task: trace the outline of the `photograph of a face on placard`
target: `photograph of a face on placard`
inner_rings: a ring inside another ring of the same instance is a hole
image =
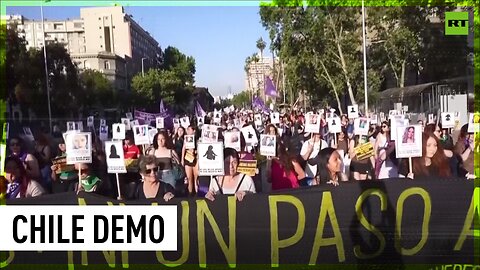
[[[206,124],[202,126],[201,141],[204,142],[218,142],[218,127],[214,125],[206,125]]]
[[[398,128],[401,127],[405,126],[405,120],[404,115],[393,115],[391,119],[390,120],[390,127],[391,133],[396,134]],[[391,140],[396,140],[396,136],[391,136]]]
[[[195,135],[186,135],[184,136],[184,140],[185,148],[188,149],[195,149]]]
[[[181,126],[186,129],[190,125],[190,121],[189,117],[184,117],[180,119]]]
[[[197,124],[199,127],[204,125],[204,117],[202,116],[203,117],[199,117],[201,116],[197,117]]]
[[[87,127],[93,127],[94,125],[94,116],[89,116],[87,119]]]
[[[107,167],[107,172],[110,173],[125,173],[127,172],[124,159],[124,155],[122,143],[121,141],[108,141],[110,142],[105,142],[105,148]]]
[[[369,127],[369,119],[367,118],[358,118],[354,120],[354,134],[357,135],[361,135],[366,136],[368,135]]]
[[[271,135],[261,134],[260,137],[260,154],[264,156],[272,157],[276,155],[276,137],[275,135]]]
[[[280,122],[279,113],[277,112],[273,112],[272,114],[271,112],[270,119],[272,124],[279,124]]]
[[[125,128],[125,130],[131,130],[131,126],[130,119],[126,118],[121,118],[121,123],[124,124]]]
[[[241,133],[238,131],[233,131],[229,132],[226,132],[224,135],[224,143],[226,148],[232,148],[238,151],[241,151],[241,146],[240,141]]]
[[[469,115],[468,130],[467,132],[469,133],[480,132],[480,113],[470,113]]]
[[[321,123],[320,116],[316,114],[309,114],[305,115],[305,132],[310,133],[319,133],[320,131],[320,125]]]
[[[75,133],[71,132],[65,134],[65,138],[67,158],[67,164],[71,165],[77,163],[92,163],[92,152],[91,147],[92,143],[91,138],[91,133]]]
[[[150,144],[148,129],[148,125],[135,125],[137,126],[133,126],[134,138],[135,144],[138,145]]]
[[[162,117],[157,117],[156,120],[156,128],[159,129],[163,129],[164,127],[164,118]]]
[[[359,117],[358,106],[359,105],[351,105],[347,107],[348,114],[348,118],[350,119],[354,119]]]
[[[396,151],[396,158],[422,157],[422,125],[408,125],[406,126],[398,127],[396,130],[396,139],[395,143]]]
[[[112,138],[116,140],[121,140],[125,139],[125,125],[122,123],[115,123],[117,124],[113,124],[112,129]]]
[[[108,138],[108,126],[100,126],[99,135],[100,140],[102,141],[106,141]]]
[[[223,146],[222,142],[209,143],[205,143],[201,142],[203,143],[198,143],[197,149],[198,155],[198,168],[199,176],[209,176],[224,175],[224,169]]]

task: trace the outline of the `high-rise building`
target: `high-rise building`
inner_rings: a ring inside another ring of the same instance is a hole
[[[113,7],[98,7],[80,8],[80,19],[52,20],[44,20],[44,34],[42,28],[42,22],[28,19],[20,15],[8,15],[4,18],[8,25],[15,24],[20,36],[24,37],[27,43],[27,49],[44,47],[42,34],[46,35],[44,41],[48,44],[52,42],[63,44],[74,62],[80,70],[93,69],[102,72],[114,85],[117,90],[127,90],[130,80],[134,75],[150,68],[158,67],[161,62],[162,54],[159,44],[149,33],[133,20],[133,16],[126,14],[121,6]]]
[[[273,59],[269,57],[264,57],[260,58],[259,53],[256,58],[250,62],[247,68],[245,83],[245,88],[249,93],[254,95],[258,95],[264,99],[264,92],[265,76],[272,77],[273,71],[274,66]],[[278,64],[278,58],[276,58],[274,63]]]

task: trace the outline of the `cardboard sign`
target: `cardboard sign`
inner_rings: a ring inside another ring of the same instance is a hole
[[[222,142],[207,143],[198,143],[198,166],[199,176],[213,176],[224,175],[224,167],[223,146]]]
[[[145,145],[150,143],[148,129],[148,125],[135,125],[134,127],[133,125],[134,137],[135,145]]]
[[[368,136],[369,126],[370,126],[368,118],[358,118],[354,120],[354,133],[355,135],[359,135]]]
[[[434,116],[434,114],[428,114],[428,124],[433,123],[435,123]]]
[[[236,150],[237,151],[241,151],[241,147],[240,140],[241,133],[238,131],[230,131],[232,132],[227,132],[224,134],[224,138],[225,148],[232,148]]]
[[[156,117],[156,128],[159,129],[163,129],[164,127],[164,118],[162,117]]]
[[[126,128],[125,124],[121,123],[116,123],[118,124],[113,124],[112,131],[112,136],[114,140],[121,140],[125,139],[125,128]]]
[[[128,120],[133,120],[133,116],[131,112],[127,112],[129,113],[126,113],[126,118],[130,119]]]
[[[255,114],[254,119],[255,126],[261,126],[262,124],[262,116],[259,114]]]
[[[378,120],[378,115],[376,114],[372,114],[370,120],[370,124],[375,125],[379,123]]]
[[[470,113],[469,115],[468,130],[467,132],[469,133],[480,132],[480,113]]]
[[[176,130],[180,125],[180,120],[178,118],[174,118],[173,121],[173,125]]]
[[[62,156],[52,159],[52,165],[55,165],[57,169],[55,170],[55,174],[60,174],[66,172],[71,172],[75,170],[74,165],[68,165],[67,162],[67,157],[65,156]]]
[[[385,113],[384,112],[380,112],[380,122],[382,122],[386,120]]]
[[[403,128],[398,128],[395,135],[396,137],[395,144],[396,156],[397,158],[422,157],[422,125],[411,125]]]
[[[327,119],[327,122],[330,134],[331,133],[340,133],[342,129],[341,122],[341,121],[340,117],[335,117]]]
[[[244,137],[245,141],[247,145],[255,145],[259,142],[258,141],[257,135],[255,129],[250,125],[247,126],[242,128],[241,131]]]
[[[391,110],[389,111],[389,115],[388,119],[392,119],[393,116],[403,115],[399,112],[401,111],[395,110]]]
[[[121,118],[121,123],[125,126],[125,130],[131,130],[131,126],[130,119],[126,118]]]
[[[100,119],[100,126],[107,126],[107,122],[106,119]]]
[[[184,140],[185,148],[188,149],[195,149],[195,135],[186,135],[184,136]]]
[[[105,148],[107,168],[107,172],[110,173],[127,173],[126,167],[125,165],[123,147],[122,142],[118,141],[108,141],[110,142],[105,142]]]
[[[189,117],[184,117],[180,119],[181,121],[181,126],[186,129],[186,127],[187,129],[189,125],[190,127],[190,121]]]
[[[280,122],[280,114],[277,112],[273,112],[270,116],[271,123],[274,124],[279,124]]]
[[[76,130],[81,131],[83,131],[83,123],[82,121],[78,121],[75,123],[76,129]]]
[[[350,119],[355,119],[359,117],[358,106],[359,105],[352,105],[347,107],[348,117]]]
[[[213,120],[213,122],[218,124],[221,123],[221,117],[222,115],[220,111],[215,110]]]
[[[260,154],[264,156],[271,157],[276,156],[276,137],[275,135],[271,135],[261,134],[260,137]]]
[[[392,134],[396,134],[396,130],[399,128],[405,126],[404,115],[393,115],[391,119],[390,129],[391,133]],[[391,136],[391,140],[395,140],[396,138],[396,136]]]
[[[25,135],[31,142],[35,141],[35,139],[31,131],[30,127],[23,127],[23,130]]]
[[[257,160],[240,160],[237,168],[237,172],[242,173],[249,176],[253,177],[256,175],[257,165]]]
[[[92,128],[94,127],[94,116],[89,116],[87,119],[87,127]]]
[[[201,138],[203,143],[210,142],[208,143],[218,142],[218,127],[214,125],[203,125],[202,128]]]
[[[357,160],[363,160],[372,157],[374,154],[374,148],[372,143],[370,142],[366,142],[368,143],[361,144],[354,148],[354,150],[356,154]]]
[[[139,120],[132,120],[134,121],[130,121],[130,126],[133,130],[134,125],[135,126],[141,125],[139,123]]]
[[[197,117],[197,124],[199,127],[204,125],[204,116],[200,116],[202,117]]]
[[[100,126],[99,135],[99,137],[101,141],[105,141],[108,140],[108,126]]]
[[[155,136],[158,132],[158,130],[156,128],[148,127],[149,128],[148,132],[149,140],[149,144],[153,144],[153,141]]]
[[[66,138],[65,143],[66,141],[67,164],[71,165],[77,163],[92,163],[92,149],[91,132],[85,133],[77,132],[79,133],[66,133]]]
[[[455,121],[454,114],[449,112],[442,112],[441,114],[441,118],[442,128],[453,128],[455,125]]]
[[[321,118],[320,115],[314,114],[307,114],[305,117],[305,132],[310,133],[319,133],[320,131]]]
[[[76,127],[76,126],[75,122],[73,122],[69,121],[68,123],[67,121],[67,131],[72,131],[77,130]]]

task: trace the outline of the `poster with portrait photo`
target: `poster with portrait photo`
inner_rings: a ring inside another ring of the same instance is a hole
[[[224,162],[223,151],[224,147],[222,142],[217,142],[207,143],[201,142],[203,143],[198,143],[197,147],[198,159],[198,170],[199,176],[215,176],[224,175]]]
[[[131,126],[130,119],[126,118],[121,118],[121,123],[125,126],[125,130],[131,130]]]
[[[270,119],[272,124],[279,124],[280,122],[280,114],[278,112],[274,112],[270,114]]]
[[[370,128],[370,122],[368,118],[361,117],[363,118],[358,118],[354,120],[354,133],[355,135],[368,136],[369,126]]]
[[[107,167],[107,172],[110,173],[127,173],[124,157],[123,146],[121,141],[109,141],[105,142],[105,151]]]
[[[347,107],[348,117],[350,119],[355,119],[359,117],[359,114],[358,105],[351,105]]]
[[[173,121],[173,125],[176,130],[179,126],[180,128],[180,119],[176,118],[174,118]]]
[[[254,116],[254,120],[255,126],[262,126],[262,115],[260,114],[255,114]]]
[[[197,148],[195,146],[195,135],[186,135],[184,136],[184,140],[185,148],[188,149],[193,149]]]
[[[105,141],[108,140],[108,126],[100,126],[99,131],[99,138],[101,141]]]
[[[115,123],[117,124],[113,124],[112,129],[112,138],[115,140],[121,140],[125,139],[125,131],[126,127],[125,124],[121,123]]]
[[[67,123],[67,131],[72,131],[76,130],[76,126],[75,122],[70,121],[68,122]]]
[[[328,128],[330,133],[340,133],[342,129],[341,122],[341,120],[339,116],[327,119]]]
[[[197,126],[199,127],[203,126],[205,121],[204,120],[204,116],[197,116]]]
[[[164,127],[164,118],[162,117],[156,117],[156,128],[159,129],[163,129]]]
[[[148,129],[148,125],[137,125],[133,126],[134,139],[135,145],[145,145],[150,143]]]
[[[213,123],[218,124],[222,123],[221,122],[222,112],[220,111],[218,111],[215,109],[213,117]]]
[[[149,126],[148,128],[149,144],[153,144],[153,141],[154,137],[158,132],[159,131],[155,128]]]
[[[375,125],[377,125],[379,123],[378,120],[378,115],[376,114],[372,114],[370,117],[370,124]]]
[[[126,113],[126,118],[130,119],[128,120],[133,120],[133,114],[131,112],[127,112],[129,113]]]
[[[441,118],[442,128],[453,128],[455,125],[455,120],[454,113],[448,112],[442,112],[441,114]]]
[[[480,132],[480,113],[470,113],[469,115],[468,128],[467,132],[470,133]]]
[[[180,119],[181,126],[185,129],[189,127],[187,126],[190,126],[190,121],[189,117],[184,117]]]
[[[240,142],[241,135],[240,131],[229,131],[231,132],[226,132],[224,135],[224,140],[225,148],[232,148],[240,152],[241,150],[241,140]]]
[[[428,123],[426,124],[435,123],[435,121],[434,114],[428,114]]]
[[[92,128],[94,127],[94,116],[89,116],[87,119],[87,127]]]
[[[252,146],[257,144],[258,143],[258,139],[257,134],[253,126],[251,125],[249,125],[242,128],[241,127],[241,131],[245,140],[246,145]]]
[[[260,137],[260,154],[264,156],[271,157],[272,157],[276,156],[276,137],[275,135],[271,135],[261,134]]]
[[[214,125],[204,125],[202,126],[201,141],[204,142],[212,143],[214,142],[218,142],[218,126]]]
[[[396,157],[399,158],[422,157],[422,125],[406,125],[408,126],[398,127],[396,131],[395,150],[396,148]]]
[[[396,110],[389,110],[389,116],[388,118],[389,120],[392,119],[393,115],[394,116],[402,115],[400,111]]]
[[[140,125],[139,120],[133,120],[131,121],[130,122],[130,126],[132,129],[133,131],[133,127],[136,126]]]
[[[313,114],[306,114],[305,117],[305,132],[308,133],[319,133],[320,131],[321,119],[320,115],[315,114],[311,113]]]
[[[67,164],[70,165],[77,163],[92,163],[92,150],[91,132],[70,132],[65,134],[65,138],[67,159]]]
[[[106,119],[100,119],[100,126],[106,126],[107,124],[107,123]]]

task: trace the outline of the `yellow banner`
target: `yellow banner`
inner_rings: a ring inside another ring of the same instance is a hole
[[[363,160],[372,157],[374,154],[373,144],[370,142],[359,145],[355,148],[354,149],[354,150],[356,154],[357,160]]]
[[[240,160],[239,164],[237,168],[237,172],[239,172],[252,177],[256,175],[257,165],[257,160]]]

